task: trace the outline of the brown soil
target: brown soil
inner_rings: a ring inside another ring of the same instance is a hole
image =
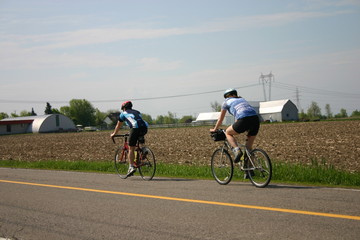
[[[336,122],[279,123],[275,124],[263,124],[255,143],[256,147],[262,148],[267,151],[271,159],[278,162],[301,163],[310,164],[315,160],[320,163],[331,164],[336,168],[353,172],[360,172],[360,121],[338,121]],[[95,161],[111,161],[116,147],[109,137],[110,131],[103,132],[66,133],[56,134],[35,134],[0,136],[0,160],[19,160],[28,161],[51,160],[61,160],[72,161],[76,160]],[[162,129],[150,129],[146,137],[146,143],[155,153],[157,161],[167,163],[194,164],[198,165],[209,164],[211,155],[215,148],[221,145],[221,142],[214,142],[210,137],[209,132],[210,126],[205,127],[174,128]],[[244,135],[240,135],[238,139],[244,142]]]

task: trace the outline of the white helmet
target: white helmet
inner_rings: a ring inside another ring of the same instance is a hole
[[[224,98],[227,98],[228,95],[236,95],[237,97],[237,92],[234,88],[230,88],[226,90],[225,90],[224,94]]]

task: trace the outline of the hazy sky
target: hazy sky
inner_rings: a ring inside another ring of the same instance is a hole
[[[271,83],[271,100],[290,99],[296,104],[300,100],[300,106],[306,112],[311,102],[316,101],[325,115],[325,104],[330,104],[333,113],[338,113],[344,107],[350,115],[356,109],[360,110],[360,0],[163,0],[71,0],[0,0],[0,112],[12,113],[33,108],[38,115],[43,115],[47,101],[55,108],[67,105],[71,99],[86,99],[101,111],[118,109],[123,100],[133,100],[135,108],[154,117],[172,112],[178,117],[212,111],[211,102],[223,102],[222,94],[225,89],[232,87],[237,88],[240,95],[251,101],[264,100],[264,91],[259,79],[260,75],[272,72],[275,81]],[[269,99],[269,85],[266,85],[266,94]]]

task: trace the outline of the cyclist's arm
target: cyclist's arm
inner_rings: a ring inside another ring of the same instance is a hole
[[[121,127],[122,127],[123,123],[124,122],[118,121],[113,133],[111,134],[111,138],[112,137],[117,134]]]
[[[220,113],[220,115],[214,128],[209,130],[212,131],[210,132],[216,131],[221,125],[223,121],[227,111],[226,109],[222,109]]]

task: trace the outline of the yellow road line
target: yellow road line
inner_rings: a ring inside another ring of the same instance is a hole
[[[326,213],[307,211],[288,209],[267,207],[239,204],[210,201],[200,200],[180,198],[161,196],[141,194],[121,192],[115,191],[102,190],[83,188],[65,186],[42,184],[35,183],[14,181],[2,180],[0,178],[0,182],[27,185],[46,187],[62,189],[77,190],[82,191],[102,193],[130,196],[147,198],[167,200],[183,202],[197,203],[204,204],[224,206],[252,209],[271,211],[289,213],[309,215],[325,217],[340,218],[345,219],[356,220],[360,220],[360,216],[356,216],[336,214]]]

